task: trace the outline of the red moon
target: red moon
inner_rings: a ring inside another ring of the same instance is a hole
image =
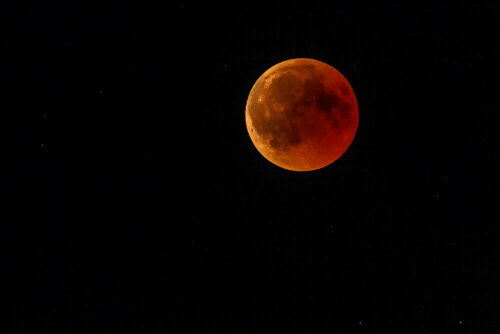
[[[346,78],[332,66],[317,60],[306,58],[297,58],[284,61],[270,68],[256,81],[248,97],[245,114],[247,130],[254,145],[265,158],[274,164],[285,169],[295,171],[310,171],[322,168],[337,160],[349,147],[355,135],[359,119],[358,104],[353,90]]]

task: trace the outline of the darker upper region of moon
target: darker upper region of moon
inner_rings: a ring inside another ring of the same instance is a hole
[[[350,117],[351,107],[343,98],[339,97],[333,89],[324,86],[321,73],[314,73],[314,65],[307,68],[299,68],[305,72],[302,80],[291,72],[286,72],[272,80],[267,90],[265,92],[262,83],[256,92],[256,96],[262,96],[262,102],[253,102],[252,122],[257,132],[266,137],[270,138],[270,145],[275,149],[285,151],[291,147],[300,144],[303,139],[302,126],[307,115],[314,109],[326,114],[333,128],[339,128],[341,123],[338,117],[346,118]],[[345,96],[350,92],[346,85],[340,88],[340,93]],[[269,118],[264,117],[267,108]]]

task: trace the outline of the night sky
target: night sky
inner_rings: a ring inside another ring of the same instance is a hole
[[[499,10],[495,1],[421,1],[416,4],[353,1],[275,5],[198,5],[193,2],[126,1],[93,7],[82,1],[36,1],[16,0],[0,4],[0,170],[0,279],[1,333],[94,333],[98,332],[181,333],[496,333],[500,330],[499,299],[499,155],[500,87],[498,30]],[[270,67],[289,58],[313,58],[332,65],[348,79],[356,94],[360,118],[355,139],[344,155],[330,166],[311,172],[292,172],[271,164],[254,148],[245,125],[245,103],[254,82]]]

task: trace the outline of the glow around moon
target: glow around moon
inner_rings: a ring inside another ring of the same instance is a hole
[[[305,58],[298,58],[284,61],[268,69],[255,83],[248,97],[246,108],[246,123],[248,132],[253,143],[259,152],[272,163],[286,169],[296,171],[309,171],[323,168],[338,159],[349,147],[355,135],[359,119],[358,104],[353,90],[346,78],[338,71],[329,65],[317,60]]]

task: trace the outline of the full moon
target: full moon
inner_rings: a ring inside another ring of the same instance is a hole
[[[353,140],[357,129],[359,118],[358,104],[353,90],[346,78],[332,66],[317,60],[306,58],[297,58],[280,62],[263,73],[253,86],[248,97],[245,114],[247,130],[254,145],[265,158],[274,164],[285,169],[295,171],[310,171],[322,168],[337,160],[347,149]]]

